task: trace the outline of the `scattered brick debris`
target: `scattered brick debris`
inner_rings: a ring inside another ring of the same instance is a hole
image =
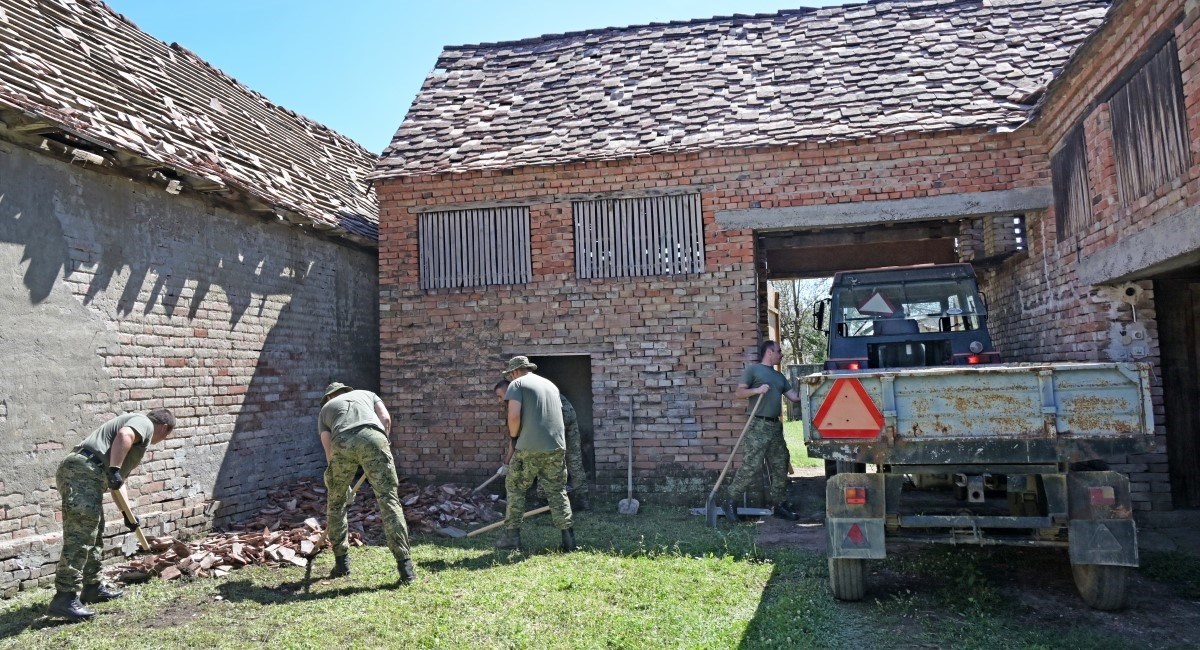
[[[168,580],[184,577],[224,577],[237,568],[250,565],[306,567],[309,561],[331,545],[324,535],[325,487],[308,479],[268,492],[268,500],[256,514],[225,531],[218,531],[192,542],[184,542],[169,536],[149,538],[152,549],[106,571],[113,577],[127,583],[143,581],[156,576]],[[470,488],[449,484],[420,487],[402,482],[398,489],[410,532],[425,533],[447,526],[463,527],[498,520],[503,516],[496,508],[497,496],[482,494],[473,495]],[[373,491],[365,484],[358,492],[347,513],[350,546],[359,546],[383,541],[382,521]]]

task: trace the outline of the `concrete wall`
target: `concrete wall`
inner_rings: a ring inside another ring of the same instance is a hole
[[[759,331],[753,230],[719,224],[716,215],[722,212],[988,192],[1049,185],[1045,156],[1020,134],[960,133],[917,139],[900,136],[845,144],[646,157],[633,160],[389,180],[376,185],[381,199],[381,386],[385,399],[401,416],[394,428],[401,471],[426,478],[485,479],[501,461],[505,440],[490,388],[507,355],[589,354],[591,358],[597,480],[615,495],[624,491],[629,396],[636,396],[635,439],[636,490],[698,502],[723,464],[745,420],[745,406],[732,395],[741,371],[753,359]],[[706,251],[705,273],[583,281],[575,275],[571,199],[635,195],[689,189],[701,193]],[[529,284],[422,291],[419,287],[417,222],[421,211],[498,204],[528,205],[531,209],[533,278]]]
[[[134,507],[151,533],[184,535],[207,528],[215,516],[234,517],[256,510],[269,487],[300,476],[316,476],[325,464],[315,429],[316,402],[330,378],[373,389],[378,378],[376,255],[317,238],[298,229],[236,214],[199,198],[169,195],[160,189],[53,159],[0,142],[0,363],[5,370],[0,389],[0,517],[0,592],[51,578],[59,544],[59,498],[52,478],[62,457],[95,427],[114,414],[167,406],[180,419],[176,435],[150,453],[128,483]],[[110,505],[106,534],[124,531]]]

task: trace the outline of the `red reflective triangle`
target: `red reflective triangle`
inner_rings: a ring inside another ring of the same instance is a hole
[[[813,420],[813,427],[820,433],[822,438],[877,438],[884,427],[884,418],[857,378],[850,377],[836,379]]]
[[[865,546],[867,541],[865,534],[857,523],[851,526],[847,532],[846,539],[852,546]]]

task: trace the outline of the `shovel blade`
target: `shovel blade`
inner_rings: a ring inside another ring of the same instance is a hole
[[[618,506],[618,510],[620,514],[632,515],[638,513],[639,504],[638,500],[630,498],[620,500]]]
[[[716,528],[717,526],[717,518],[719,514],[713,498],[707,498],[705,509],[706,524],[711,527]]]

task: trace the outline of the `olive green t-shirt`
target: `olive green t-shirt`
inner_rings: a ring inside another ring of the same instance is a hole
[[[754,363],[747,367],[742,374],[739,384],[743,384],[752,389],[763,384],[770,386],[770,390],[763,395],[762,402],[756,415],[766,417],[779,417],[782,412],[782,395],[790,390],[790,385],[786,377],[773,368],[761,363]],[[749,398],[748,413],[752,410],[759,396],[755,395]]]
[[[558,388],[550,381],[540,376],[530,373],[517,378],[510,383],[505,396],[506,401],[517,401],[521,403],[521,425],[515,448],[524,451],[542,451],[565,450],[565,429],[562,404]]]
[[[145,414],[123,414],[104,423],[82,441],[79,446],[87,448],[104,458],[106,467],[111,466],[110,452],[113,441],[120,428],[128,427],[135,431],[140,438],[130,448],[121,467],[121,474],[126,477],[141,461],[150,444],[154,430],[154,423]]]
[[[371,426],[386,434],[384,426],[375,412],[374,405],[382,401],[375,393],[365,390],[353,390],[336,396],[323,405],[319,414],[319,432],[327,431],[334,435],[363,426]]]

